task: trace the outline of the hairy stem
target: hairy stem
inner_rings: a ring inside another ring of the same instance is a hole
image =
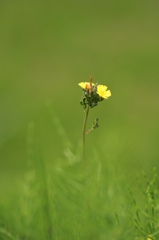
[[[82,136],[83,134],[83,168],[85,171],[86,166],[85,157],[85,141],[86,127],[87,120],[89,111],[89,106],[88,106],[85,112],[85,116],[84,120],[83,129]]]
[[[86,125],[88,117],[89,111],[89,107],[88,105],[85,111],[85,115],[83,127],[83,133],[82,131],[83,139],[83,170],[84,178],[86,193],[86,203],[88,214],[89,212],[89,200],[87,194],[87,179],[86,168],[85,153],[85,139],[86,129]]]

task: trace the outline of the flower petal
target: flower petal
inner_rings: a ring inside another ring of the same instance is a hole
[[[111,94],[110,90],[107,90],[107,86],[103,85],[98,85],[97,88],[97,94],[101,97],[105,99],[106,99],[111,96]]]
[[[107,90],[105,94],[105,99],[106,99],[111,96],[111,91],[109,90]]]
[[[90,89],[90,82],[81,82],[78,84],[81,88],[86,89]],[[93,86],[96,84],[92,83],[92,87]]]

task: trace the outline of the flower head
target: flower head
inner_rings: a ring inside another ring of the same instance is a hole
[[[107,90],[107,86],[101,85],[97,85],[97,94],[101,97],[105,99],[106,99],[111,96],[111,91],[109,90]]]
[[[92,108],[98,105],[98,102],[100,102],[104,100],[111,96],[111,94],[110,90],[107,90],[107,86],[102,85],[98,85],[98,83],[94,84],[93,82],[92,84],[92,75],[90,78],[90,82],[81,82],[78,84],[83,90],[83,95],[81,100],[80,103],[83,106],[84,110],[88,107]]]
[[[86,90],[90,89],[90,82],[80,82],[78,85],[82,88]],[[92,83],[92,87],[93,86],[96,84]]]

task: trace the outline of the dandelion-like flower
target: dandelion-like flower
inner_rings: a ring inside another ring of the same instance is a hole
[[[107,86],[101,85],[97,85],[97,94],[101,97],[105,99],[109,99],[107,98],[111,96],[111,91],[109,90],[107,90]]]
[[[108,99],[111,95],[111,91],[109,90],[107,90],[107,86],[103,85],[98,85],[98,83],[94,84],[93,82],[92,84],[92,77],[90,77],[90,82],[80,82],[78,85],[83,89],[84,93],[80,102],[80,103],[83,107],[85,111],[87,107],[88,107],[92,108],[98,105],[98,102],[103,101],[101,100]]]
[[[85,129],[87,119],[88,115],[89,109],[91,109],[97,106],[99,102],[103,101],[105,99],[109,99],[107,98],[111,96],[111,91],[109,90],[107,90],[107,86],[102,85],[98,85],[98,83],[94,84],[93,82],[92,84],[92,75],[90,78],[90,82],[81,82],[78,84],[83,90],[83,95],[80,101],[80,103],[82,106],[86,115],[85,121],[84,124],[83,137],[84,135],[84,134],[90,132],[90,130],[92,130],[98,127],[98,118],[93,122],[92,127],[91,129],[86,132]]]

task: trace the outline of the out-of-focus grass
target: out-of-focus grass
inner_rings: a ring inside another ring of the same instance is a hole
[[[114,239],[120,235],[124,238],[132,231],[132,228],[124,229],[128,226],[125,211],[122,205],[126,208],[127,202],[125,192],[125,186],[121,187],[122,178],[120,174],[117,176],[114,168],[107,161],[103,162],[105,156],[95,150],[90,151],[89,156],[87,156],[86,173],[87,171],[87,186],[85,183],[81,161],[81,146],[78,146],[77,149],[72,150],[72,144],[69,140],[57,116],[49,111],[51,115],[59,136],[62,141],[63,157],[54,160],[54,162],[44,162],[42,154],[43,150],[37,146],[34,140],[35,135],[33,122],[29,124],[27,138],[27,168],[25,172],[25,176],[21,182],[17,185],[16,194],[10,194],[8,199],[1,206],[1,222],[0,235],[5,239],[56,239],[90,239],[95,238],[102,239],[113,236]],[[121,222],[121,225],[117,222]]]
[[[132,239],[146,237],[149,235],[154,236],[158,233],[158,179],[155,172],[151,181],[145,174],[145,181],[141,191],[140,196],[134,197],[131,189],[128,197],[129,192],[127,187],[126,178],[123,177],[121,169],[110,162],[105,158],[114,159],[112,154],[108,155],[94,149],[87,154],[86,163],[86,176],[83,172],[81,160],[81,145],[72,151],[73,144],[69,140],[58,118],[49,108],[49,112],[56,127],[58,134],[62,141],[63,157],[54,160],[54,162],[45,162],[43,158],[43,149],[35,144],[35,140],[34,123],[32,122],[28,125],[27,140],[27,167],[24,178],[17,185],[16,192],[8,194],[9,198],[2,202],[3,198],[1,199],[0,212],[0,235],[5,239],[62,239],[104,239],[108,237],[114,239]],[[143,209],[144,197],[146,202],[146,206],[145,210]],[[142,219],[137,215],[142,215]]]

